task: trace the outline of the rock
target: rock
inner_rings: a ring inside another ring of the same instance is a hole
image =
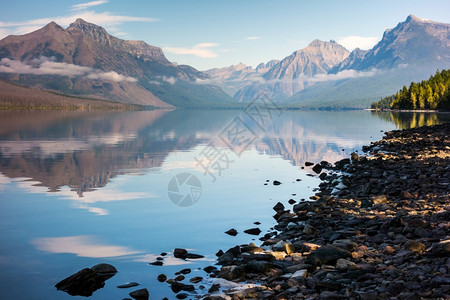
[[[235,256],[234,254],[230,252],[227,252],[218,258],[219,265],[220,264],[224,265],[228,265],[232,264],[235,258]]]
[[[154,261],[156,262],[149,263],[149,265],[160,266],[164,265],[163,264],[163,262],[161,261]]]
[[[319,177],[321,180],[325,180],[326,176],[327,178],[327,173],[323,172],[319,175]]]
[[[413,251],[414,252],[421,253],[425,251],[426,247],[424,244],[417,241],[411,240],[409,240],[405,242],[404,247],[405,250]]]
[[[250,229],[244,230],[244,234],[245,233],[252,235],[259,235],[261,232],[262,231],[258,228],[252,228]]]
[[[142,288],[144,289],[141,289],[134,291],[128,294],[133,298],[139,300],[149,299],[149,293],[147,289],[146,288]]]
[[[296,203],[297,202],[293,199],[289,199],[288,202],[291,206],[292,205]]]
[[[212,273],[218,271],[218,269],[216,267],[212,266],[208,266],[202,269],[204,270],[204,271],[209,274],[210,273]]]
[[[181,270],[180,271],[175,273],[175,275],[182,274],[186,274],[184,275],[191,273],[191,269],[190,268],[186,268]]]
[[[450,255],[450,239],[436,243],[431,247],[430,252],[431,255],[437,257],[449,257]]]
[[[176,298],[179,299],[186,299],[188,296],[188,294],[184,293],[180,293],[176,295]]]
[[[195,291],[195,287],[193,285],[189,285],[176,281],[171,284],[171,288],[174,293],[177,293],[181,291],[186,291],[191,292]]]
[[[395,250],[392,246],[386,245],[383,250],[383,253],[388,255],[392,255],[395,251]]]
[[[336,268],[339,270],[344,270],[342,271],[349,269],[354,269],[356,268],[356,264],[348,260],[341,258],[339,258],[336,262]]]
[[[227,234],[231,236],[236,236],[238,233],[236,229],[233,228],[225,232]]]
[[[179,248],[175,248],[177,249],[174,249],[173,253],[175,258],[181,258],[183,259],[187,256],[185,255],[189,252],[185,249]]]
[[[185,278],[185,276],[183,275],[179,275],[173,279],[176,281],[183,281]]]
[[[218,292],[220,288],[220,285],[218,284],[213,284],[208,291],[208,293],[211,293]]]
[[[118,272],[116,268],[113,266],[109,264],[103,263],[95,265],[91,268],[92,270],[93,271],[100,275],[113,275],[117,273]]]
[[[305,162],[305,166],[309,167],[307,166],[312,166],[315,164],[311,162]]]
[[[318,232],[316,228],[309,224],[306,224],[304,227],[303,232],[304,234],[312,236],[315,236]]]
[[[387,203],[388,200],[387,199],[386,195],[379,195],[375,196],[372,196],[372,200],[371,198],[373,204],[376,205]]]
[[[318,174],[321,173],[322,169],[323,169],[321,165],[320,164],[316,164],[312,169],[314,172]]]
[[[139,286],[139,283],[135,282],[131,282],[117,286],[117,288],[122,288],[120,289],[128,288],[132,287]]]
[[[348,251],[332,246],[327,245],[311,252],[306,258],[305,262],[310,264],[314,266],[320,266],[323,264],[327,264],[336,261],[340,258],[344,258],[351,257],[350,253]]]
[[[191,253],[187,253],[185,257],[185,258],[190,259],[200,259],[205,257],[203,255]]]
[[[226,266],[222,267],[218,274],[218,277],[228,280],[232,281],[240,278],[244,278],[246,275],[245,268],[241,266],[237,266],[233,265],[234,266]]]
[[[162,274],[158,275],[157,279],[159,282],[163,282],[167,280],[167,276],[165,274]]]
[[[288,255],[290,255],[295,252],[295,247],[294,245],[290,243],[286,243],[285,246],[285,250]]]
[[[305,269],[301,269],[303,270],[299,270],[294,273],[291,277],[292,278],[306,278],[308,274],[307,270]]]
[[[358,246],[358,245],[349,239],[341,239],[333,241],[332,245],[336,247],[341,248],[343,249],[351,252],[355,250]]]
[[[285,206],[280,202],[278,202],[273,208],[273,210],[277,212],[281,212],[285,210]]]
[[[197,276],[195,277],[194,277],[189,280],[191,283],[196,283],[194,284],[201,282],[203,279],[203,277]]]
[[[56,284],[55,287],[59,290],[61,290],[73,296],[82,296],[89,297],[97,290],[104,287],[106,281],[117,273],[117,271],[112,265],[104,264],[100,264],[90,268],[86,268],[64,279]]]
[[[276,180],[274,180],[273,183],[273,185],[277,186],[281,184],[281,182]]]
[[[272,265],[272,264],[266,261],[251,260],[253,261],[249,261],[246,265],[245,268],[247,272],[266,273],[271,269]]]

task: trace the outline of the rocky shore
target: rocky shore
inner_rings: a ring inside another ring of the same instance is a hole
[[[311,166],[323,181],[320,185],[320,191],[308,201],[294,204],[290,209],[278,202],[274,207],[277,224],[272,231],[259,238],[263,243],[259,246],[254,244],[240,245],[217,253],[220,269],[212,269],[210,276],[219,279],[203,299],[420,299],[425,298],[450,299],[450,138],[450,124],[387,132],[383,139],[363,148],[365,154],[361,156],[354,152],[350,158],[339,161],[333,166],[325,161]],[[222,279],[246,285],[228,289],[219,285]]]

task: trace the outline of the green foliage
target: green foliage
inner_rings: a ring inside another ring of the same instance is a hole
[[[450,110],[450,94],[449,90],[450,84],[450,70],[444,70],[440,72],[437,70],[435,75],[430,76],[430,78],[419,83],[412,82],[408,88],[405,86],[399,91],[395,95],[384,98],[377,102],[372,103],[371,108],[383,110],[384,109],[420,110],[433,110],[437,109],[446,110]]]

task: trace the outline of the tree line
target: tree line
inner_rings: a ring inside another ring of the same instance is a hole
[[[405,86],[394,95],[383,98],[380,101],[372,103],[371,108],[374,109],[390,109],[413,110],[450,110],[450,93],[449,89],[450,83],[450,70],[442,70],[441,73],[438,69],[435,74],[431,76],[428,80],[424,80],[419,83],[412,82],[409,87],[409,88]]]

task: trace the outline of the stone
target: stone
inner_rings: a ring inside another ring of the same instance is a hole
[[[336,268],[339,270],[346,271],[344,270],[350,269],[354,269],[356,268],[356,264],[348,260],[341,258],[339,258],[336,262]]]
[[[234,254],[230,252],[227,252],[223,254],[223,255],[218,258],[218,263],[223,265],[227,265],[232,264],[235,258],[235,256]]]
[[[157,280],[160,282],[165,282],[167,280],[167,276],[165,274],[161,274],[157,276]]]
[[[136,290],[128,294],[133,298],[139,300],[149,299],[149,293],[147,289],[145,288],[137,290]]]
[[[277,186],[282,184],[280,183],[282,182],[275,180],[274,180],[273,183],[273,185]]]
[[[285,210],[285,206],[280,202],[278,202],[273,208],[273,210],[277,212],[281,212]]]
[[[308,166],[312,166],[315,164],[311,162],[306,161],[308,162],[305,162],[305,166],[310,167]]]
[[[112,265],[106,264],[100,264],[91,268],[87,268],[83,269],[76,273],[64,279],[56,284],[55,287],[59,290],[61,290],[73,296],[82,296],[89,297],[97,290],[104,287],[105,281],[114,276],[118,272]]]
[[[316,164],[312,169],[315,173],[320,174],[323,168],[322,167],[320,164]]]
[[[345,250],[332,246],[327,245],[311,252],[306,258],[305,262],[310,264],[314,266],[320,266],[323,264],[327,264],[336,261],[340,258],[346,258],[351,256],[349,252]]]
[[[194,284],[201,282],[203,279],[203,277],[199,276],[195,276],[197,277],[194,277],[189,280],[191,283],[196,283]]]
[[[156,261],[148,264],[150,265],[159,266],[163,266],[163,262],[161,261]]]
[[[185,249],[179,248],[175,248],[177,249],[174,249],[173,253],[175,258],[181,258],[183,259],[187,256],[185,255],[189,252]]]
[[[244,230],[244,234],[245,233],[252,235],[259,235],[261,232],[262,231],[258,228],[252,228],[250,229]]]
[[[190,285],[175,281],[171,284],[171,288],[174,293],[177,293],[181,291],[186,291],[191,292],[195,291],[195,287],[192,285]]]
[[[372,196],[372,200],[371,198],[373,204],[376,205],[387,203],[388,199],[387,201],[387,196],[385,195],[378,195],[376,196]]]
[[[303,232],[304,234],[312,236],[315,236],[318,232],[316,228],[309,224],[306,224],[304,227]]]
[[[233,229],[230,229],[227,231],[225,233],[231,236],[236,236],[238,233],[236,229],[232,228]]]
[[[183,281],[185,278],[185,276],[183,275],[179,275],[173,279],[176,281]]]
[[[430,254],[433,256],[438,257],[450,257],[450,239],[446,240],[434,244],[433,245],[430,250]]]
[[[228,280],[232,281],[240,278],[244,278],[246,275],[245,268],[241,266],[237,266],[233,265],[234,266],[225,266],[221,268],[218,274],[218,277]]]
[[[139,286],[139,283],[135,282],[130,282],[125,284],[119,285],[116,287],[119,288],[123,289],[132,287]]]
[[[290,255],[294,253],[295,251],[295,247],[294,245],[290,243],[286,243],[285,246],[285,250],[288,255]]]
[[[217,267],[212,266],[208,266],[202,269],[204,270],[204,271],[209,274],[209,273],[213,273],[217,271],[218,271]]]
[[[245,270],[248,272],[265,273],[269,271],[271,269],[272,265],[270,262],[265,261],[251,260],[253,261],[249,261],[245,266]]]
[[[208,291],[208,293],[211,293],[218,292],[220,288],[220,285],[218,284],[213,284]]]
[[[179,272],[175,273],[175,275],[179,275],[177,273],[186,275],[187,274],[191,273],[191,269],[190,268],[186,268],[181,270]]]
[[[308,274],[307,270],[305,269],[304,269],[296,271],[294,274],[292,274],[291,278],[306,278]]]
[[[349,239],[341,239],[333,241],[332,245],[336,247],[338,247],[351,252],[357,249],[358,245],[356,243]]]
[[[191,253],[187,253],[185,257],[185,258],[190,259],[199,259],[204,258],[204,256],[199,254]]]
[[[426,247],[423,243],[417,241],[411,240],[407,240],[404,245],[404,249],[407,250],[412,251],[417,253],[421,253],[425,251]]]
[[[176,296],[177,299],[186,299],[189,295],[185,293],[178,293]]]

